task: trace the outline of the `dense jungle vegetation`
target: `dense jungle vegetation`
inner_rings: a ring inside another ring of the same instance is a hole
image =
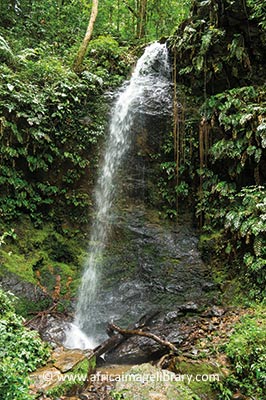
[[[157,209],[161,216],[178,221],[188,206],[201,233],[200,246],[204,260],[211,265],[225,293],[220,302],[251,307],[251,314],[244,319],[223,349],[232,363],[232,374],[217,388],[219,399],[230,399],[237,390],[249,398],[262,399],[266,376],[265,335],[265,312],[264,305],[266,281],[266,71],[266,8],[264,0],[174,1],[154,0],[100,1],[98,14],[82,68],[77,74],[72,70],[73,62],[87,27],[92,3],[86,0],[2,0],[0,6],[0,159],[0,278],[9,277],[39,288],[45,295],[35,304],[23,294],[19,301],[14,301],[1,290],[0,323],[0,397],[6,400],[29,400],[27,374],[48,359],[48,350],[33,333],[24,328],[21,315],[48,307],[60,299],[60,307],[66,307],[78,288],[81,261],[87,246],[87,229],[93,209],[92,190],[107,125],[110,106],[109,95],[127,79],[134,63],[146,44],[155,40],[167,40],[173,71],[173,113],[172,130],[162,133],[160,152],[144,155],[155,171],[153,191],[147,198],[147,205]]]

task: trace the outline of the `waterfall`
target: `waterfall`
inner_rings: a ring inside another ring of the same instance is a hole
[[[112,204],[115,197],[116,179],[119,169],[123,166],[123,162],[132,142],[132,129],[135,117],[141,113],[155,115],[169,111],[171,107],[171,101],[169,101],[170,72],[166,45],[155,42],[146,48],[145,52],[138,61],[131,78],[121,89],[111,112],[111,117],[109,133],[95,191],[96,213],[91,233],[89,255],[85,263],[83,276],[79,291],[74,322],[67,333],[66,346],[84,348],[92,346],[92,341],[86,337],[97,339],[97,315],[93,314],[90,306],[97,295],[97,290],[101,277],[101,261],[108,236],[112,212]]]

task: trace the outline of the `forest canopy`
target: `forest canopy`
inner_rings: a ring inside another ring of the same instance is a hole
[[[58,45],[62,49],[78,43],[84,35],[92,6],[92,2],[88,0],[55,1],[51,0],[46,0],[42,1],[36,0],[31,1],[27,0],[14,1],[2,0],[0,8],[0,16],[2,23],[2,27],[8,28],[10,32],[18,32],[23,31],[23,35],[30,46],[35,45],[44,39]],[[164,35],[169,35],[173,29],[187,15],[191,1],[187,0],[182,0],[177,2],[174,0],[167,1],[161,0],[143,0],[139,1],[131,0],[118,0],[114,1],[108,0],[101,0],[99,3],[99,10],[94,35],[96,36],[104,34],[110,35],[120,41],[133,41],[137,39],[142,39],[146,41],[154,40]]]

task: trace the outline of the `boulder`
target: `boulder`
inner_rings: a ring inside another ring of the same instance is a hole
[[[30,379],[32,383],[30,386],[32,393],[36,393],[36,392],[40,391],[44,392],[52,389],[57,386],[63,381],[63,375],[58,369],[53,366],[46,366],[44,367],[39,369],[30,375]]]
[[[71,370],[79,363],[84,360],[86,356],[85,356],[84,352],[77,350],[64,349],[63,347],[58,347],[53,353],[51,358],[55,360],[54,365],[59,371],[63,373],[67,372]]]
[[[41,392],[46,394],[56,393],[58,390],[63,393],[71,392],[72,388],[79,386],[83,386],[87,378],[88,369],[92,367],[95,363],[95,359],[93,357],[89,362],[87,359],[88,353],[85,353],[79,350],[71,350],[60,347],[53,352],[49,362],[45,367],[40,368],[29,376],[31,381],[30,389],[32,394],[36,394]]]
[[[186,400],[191,400],[195,399],[195,395],[174,373],[167,370],[162,370],[147,363],[138,366],[134,366],[123,375],[121,380],[116,383],[115,393],[118,397],[120,393],[124,400],[175,400],[179,399]]]

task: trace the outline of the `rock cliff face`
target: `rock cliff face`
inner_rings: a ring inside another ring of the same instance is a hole
[[[124,327],[137,321],[142,316],[159,310],[164,312],[174,310],[181,304],[191,301],[198,301],[202,304],[208,303],[211,299],[211,294],[207,288],[212,285],[212,279],[210,271],[207,266],[203,264],[197,247],[198,239],[195,233],[189,224],[177,228],[175,224],[161,221],[138,204],[130,203],[127,208],[118,210],[112,227],[113,232],[105,252],[101,267],[102,271],[97,297],[91,306],[93,314],[97,316],[97,331],[105,334],[106,325],[108,321],[114,321]],[[211,289],[214,295],[216,289],[214,284]],[[105,339],[99,335],[99,340]]]
[[[172,128],[172,113],[169,107],[169,102],[172,107],[172,89],[169,85],[169,90],[167,104],[161,103],[162,113],[158,115],[140,115],[140,118],[137,120],[132,133],[133,137],[132,147],[127,162],[127,173],[123,175],[123,195],[131,197],[135,200],[139,200],[149,206],[160,206],[161,200],[158,195],[158,180],[160,173],[159,167],[160,159],[160,154],[163,143],[167,140],[168,135]],[[164,114],[163,110],[164,106],[166,108]]]
[[[123,183],[117,185],[118,196],[119,200],[126,198],[127,203],[129,199],[136,200],[144,203],[148,206],[160,206],[160,200],[158,194],[158,179],[160,175],[159,164],[161,161],[160,155],[162,148],[172,129],[172,120],[173,100],[172,81],[169,71],[169,76],[165,77],[165,81],[163,87],[156,87],[156,78],[154,81],[154,93],[152,94],[148,91],[145,92],[140,107],[136,106],[134,113],[134,121],[130,133],[131,139],[130,149],[127,155],[127,159],[120,172],[120,182]],[[169,57],[169,70],[171,70],[170,59]],[[158,91],[158,96],[155,95]]]

